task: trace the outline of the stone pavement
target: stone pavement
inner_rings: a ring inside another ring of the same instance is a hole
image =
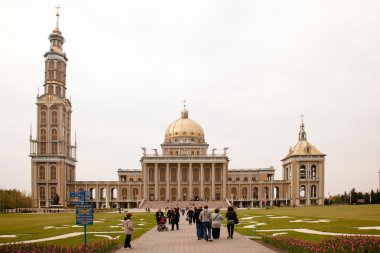
[[[134,252],[146,253],[145,252],[169,253],[173,252],[178,253],[197,253],[199,252],[204,253],[229,253],[233,252],[242,253],[275,253],[275,252],[235,232],[234,235],[234,239],[227,239],[228,232],[226,227],[222,226],[220,239],[212,242],[208,242],[204,240],[197,240],[195,224],[189,225],[184,216],[181,216],[178,230],[171,231],[171,224],[168,231],[159,232],[156,228],[153,228],[135,240],[133,240],[133,236],[132,234],[131,250],[120,249],[115,253]]]

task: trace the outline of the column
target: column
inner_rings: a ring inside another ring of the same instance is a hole
[[[226,185],[227,179],[227,168],[225,163],[223,163],[223,189],[222,188],[223,195],[223,199],[224,201],[227,197],[227,183]]]
[[[144,162],[143,167],[143,175],[144,179],[143,177],[144,187],[144,195],[143,195],[145,200],[148,200],[148,173],[146,164]]]
[[[215,200],[215,163],[212,163],[211,179],[211,199],[209,200]]]
[[[199,164],[201,165],[201,172],[200,170],[201,176],[200,180],[201,186],[201,190],[200,194],[202,195],[200,197],[203,201],[204,199],[204,172],[203,163]]]
[[[181,165],[179,162],[177,165],[177,200],[182,200],[181,182]]]
[[[258,188],[258,197],[260,209],[263,205],[263,190],[262,192],[263,188],[262,190],[263,187],[261,182],[260,185]]]
[[[190,163],[189,166],[189,185],[188,200],[193,199],[193,178],[192,163]]]
[[[170,194],[169,196],[170,192],[169,177],[169,163],[166,163],[166,200],[169,200],[170,198]]]
[[[155,181],[154,179],[155,183],[155,201],[158,201],[159,197],[158,199],[159,193],[159,185],[158,170],[158,165],[159,164],[155,163],[155,177],[154,175],[155,179],[154,177]]]

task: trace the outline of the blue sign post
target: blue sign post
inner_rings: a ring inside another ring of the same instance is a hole
[[[93,225],[94,215],[94,210],[92,205],[87,204],[87,197],[90,197],[90,192],[86,191],[81,191],[79,192],[70,192],[69,196],[71,197],[69,198],[76,198],[79,200],[77,201],[70,201],[70,204],[72,204],[76,206],[76,224],[79,225],[83,225],[84,227],[84,246],[86,249],[87,245],[87,238],[86,229],[87,225]]]

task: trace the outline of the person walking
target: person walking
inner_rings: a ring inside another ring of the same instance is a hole
[[[208,207],[209,206],[205,205],[203,211],[200,213],[199,218],[202,223],[203,231],[203,235],[205,240],[211,242],[213,241],[211,237],[211,222],[212,220],[211,215],[212,217],[210,210],[209,212]]]
[[[194,217],[194,212],[192,208],[189,208],[188,212],[187,210],[187,220],[189,221],[189,225],[192,225],[193,215]]]
[[[214,215],[213,213],[211,217],[212,219],[212,235],[213,239],[218,239],[220,238],[220,234],[221,222],[224,218],[220,213],[219,215],[219,210],[217,207],[214,211]]]
[[[174,226],[175,224],[178,231],[179,229],[179,221],[180,217],[179,208],[173,208],[173,212],[171,213],[171,217],[170,217],[172,228],[171,230],[173,231],[174,230]]]
[[[234,210],[232,206],[229,206],[227,210],[227,212],[225,216],[227,219],[227,223],[228,235],[227,239],[233,239],[234,227],[235,224],[238,219],[237,214]]]
[[[202,211],[202,206],[199,206],[199,208],[194,207],[195,210],[193,218],[193,221],[196,225],[196,233],[198,240],[201,240],[203,236],[203,232],[202,223],[199,218],[200,214]]]
[[[133,228],[133,223],[131,219],[132,215],[132,213],[127,213],[125,218],[123,222],[123,226],[124,232],[126,236],[124,243],[124,249],[128,250],[132,248],[130,243],[131,241],[131,237],[135,230],[134,226]]]

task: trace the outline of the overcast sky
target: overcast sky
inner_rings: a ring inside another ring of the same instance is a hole
[[[72,127],[77,133],[78,147],[77,180],[117,180],[117,169],[140,169],[141,146],[146,146],[149,153],[154,148],[160,148],[167,126],[181,115],[182,100],[186,99],[190,117],[203,126],[207,143],[221,154],[225,146],[229,146],[230,168],[262,168],[274,166],[277,180],[282,176],[281,160],[297,142],[301,113],[305,115],[304,119],[308,140],[326,155],[326,181],[325,194],[337,194],[354,187],[361,191],[376,189],[379,183],[380,153],[380,1],[319,0],[313,1],[251,1],[204,1],[124,1],[43,1],[14,0],[0,2],[0,113],[1,117],[0,132],[1,169],[0,188],[15,188],[30,192],[29,124],[33,125],[33,137],[36,137],[36,97],[38,89],[43,91],[44,65],[44,54],[49,48],[48,36],[55,27],[55,5],[61,5],[60,29],[66,40],[64,49],[69,59],[67,71],[67,91],[73,105]]]

